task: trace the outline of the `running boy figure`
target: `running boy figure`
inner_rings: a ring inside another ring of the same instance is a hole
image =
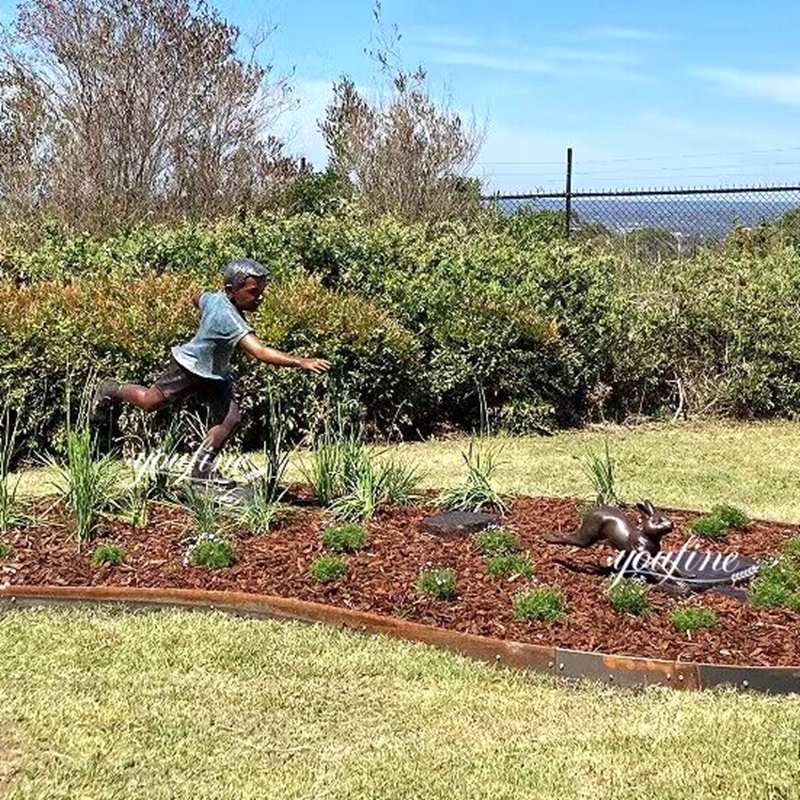
[[[201,293],[193,300],[202,312],[198,332],[190,341],[172,348],[168,367],[149,388],[135,384],[121,384],[114,380],[105,380],[98,385],[92,403],[92,420],[95,425],[101,423],[108,408],[116,402],[128,402],[145,411],[155,411],[166,405],[196,394],[210,407],[213,424],[195,456],[191,477],[197,479],[208,479],[216,456],[240,424],[241,417],[229,371],[230,358],[238,345],[257,360],[273,365],[300,368],[316,373],[327,371],[331,364],[324,359],[296,357],[268,347],[260,341],[244,317],[244,312],[258,310],[267,283],[268,271],[260,264],[250,259],[241,259],[230,263],[223,269],[224,291]]]

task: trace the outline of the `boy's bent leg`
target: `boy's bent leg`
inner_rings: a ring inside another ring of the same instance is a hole
[[[241,415],[230,378],[220,385],[207,386],[204,394],[211,410],[214,423],[207,433],[202,445],[195,454],[192,478],[209,478],[215,459],[222,448],[238,427],[241,421]]]

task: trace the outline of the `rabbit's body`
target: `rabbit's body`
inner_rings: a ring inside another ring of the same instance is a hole
[[[635,527],[620,509],[609,506],[602,506],[595,509],[586,517],[577,531],[567,536],[547,536],[545,540],[551,543],[567,544],[582,547],[589,547],[600,541],[604,541],[619,550],[627,552],[647,551],[653,557],[659,552],[661,539],[672,530],[672,523],[668,518],[656,513],[651,503],[647,501],[636,506],[645,515],[641,528]]]

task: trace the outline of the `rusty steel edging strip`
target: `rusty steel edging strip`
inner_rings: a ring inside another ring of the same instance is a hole
[[[661,685],[682,689],[701,689],[724,686],[776,694],[800,693],[800,667],[759,667],[719,665],[621,656],[524,643],[464,633],[357,610],[283,597],[237,592],[177,589],[156,589],[106,586],[76,587],[11,585],[0,588],[0,610],[11,605],[112,603],[139,608],[168,608],[218,610],[234,615],[322,623],[350,628],[358,632],[383,635],[398,639],[432,645],[474,659],[571,679],[594,679],[608,685],[631,688]]]

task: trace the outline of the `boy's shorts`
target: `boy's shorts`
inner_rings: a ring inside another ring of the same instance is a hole
[[[238,407],[235,397],[232,380],[229,376],[223,380],[204,378],[186,369],[171,356],[166,370],[157,376],[151,388],[157,389],[169,403],[177,402],[195,394],[210,407],[212,416],[212,424],[220,424],[230,414],[238,414]]]

